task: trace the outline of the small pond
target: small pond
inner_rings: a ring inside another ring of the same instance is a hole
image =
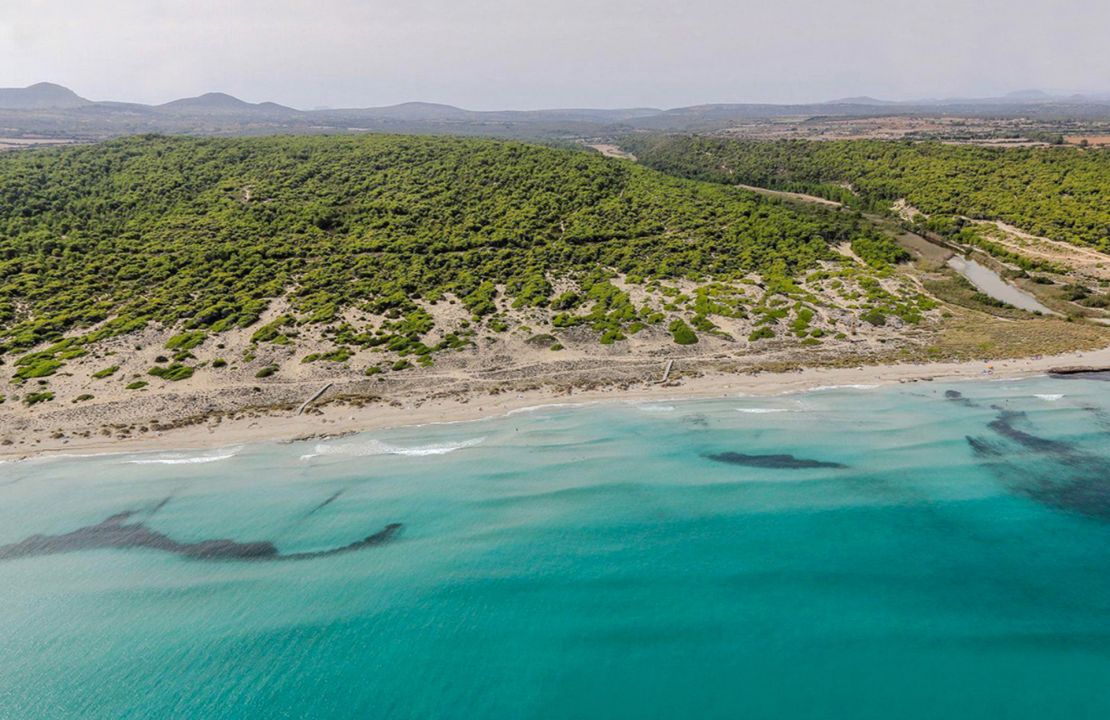
[[[1030,312],[1037,312],[1047,315],[1060,315],[1038,301],[1033,295],[1010,284],[995,272],[987,267],[969,259],[954,254],[946,264],[955,270],[967,279],[981,292],[997,300]]]

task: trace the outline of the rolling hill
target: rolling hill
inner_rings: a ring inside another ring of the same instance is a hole
[[[443,353],[478,346],[515,330],[546,337],[545,343],[595,348],[633,340],[657,345],[732,344],[737,350],[775,341],[796,347],[834,346],[862,323],[897,338],[901,326],[920,323],[932,306],[908,281],[889,273],[903,253],[850,215],[823,208],[795,207],[719,185],[681,180],[630,163],[587,153],[499,141],[377,136],[237,139],[135,138],[73,148],[0,154],[0,355],[8,356],[16,382],[48,378],[68,364],[112,350],[114,366],[134,355],[129,337],[154,332],[170,366],[152,365],[154,376],[179,382],[195,372],[193,347],[224,347],[258,372],[274,363],[275,351],[345,362],[356,356],[376,367],[434,363]],[[834,248],[847,242],[869,265],[859,266]]]

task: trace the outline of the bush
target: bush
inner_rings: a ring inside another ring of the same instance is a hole
[[[272,364],[264,367],[255,373],[255,378],[266,378],[271,376],[278,372],[279,368],[277,365]]]
[[[1080,301],[1080,304],[1086,307],[1092,308],[1105,309],[1110,307],[1110,296],[1106,295],[1092,295]]]
[[[798,337],[805,337],[809,332],[809,327],[815,315],[812,309],[802,306],[797,309],[795,319],[791,324],[791,328]]]
[[[354,355],[350,348],[342,347],[322,354],[313,353],[306,356],[302,359],[302,363],[311,363],[320,360],[334,362],[344,362]]]
[[[280,332],[282,328],[292,323],[292,319],[288,316],[282,316],[258,329],[251,337],[251,343],[260,343],[267,342],[280,345],[290,343],[287,337]]]
[[[856,238],[851,241],[851,248],[854,253],[870,266],[880,269],[906,261],[912,258],[909,253],[890,238],[873,231],[871,231]]]
[[[551,309],[561,311],[574,309],[580,304],[581,300],[578,294],[571,291],[561,293],[551,304]]]
[[[165,380],[174,382],[184,380],[190,378],[194,373],[194,368],[176,363],[166,367],[153,367],[147,373]]]
[[[135,381],[127,385],[125,389],[134,390],[138,390],[147,387],[149,383],[145,381],[139,380],[140,381]]]
[[[681,345],[691,345],[698,343],[698,337],[686,322],[681,319],[676,319],[668,326],[675,343]]]
[[[748,340],[751,342],[755,342],[761,340],[774,338],[775,336],[773,329],[768,326],[762,326],[757,328],[749,335]]]
[[[62,362],[51,359],[40,359],[29,363],[20,368],[13,376],[20,380],[24,380],[44,377],[52,375],[62,366]]]
[[[861,315],[861,320],[870,324],[876,327],[885,326],[887,318],[884,313],[877,309],[871,309]]]
[[[55,397],[54,393],[49,391],[44,391],[40,392],[30,393],[24,396],[24,403],[29,406],[44,402],[52,401]]]
[[[694,317],[692,321],[695,329],[704,332],[711,332],[718,327],[705,315],[699,314]]]
[[[1062,287],[1062,295],[1065,300],[1076,302],[1088,298],[1091,293],[1090,289],[1084,286],[1077,284],[1068,284]]]
[[[971,296],[974,302],[990,307],[1005,309],[1014,309],[1012,305],[981,292],[976,291]]]
[[[118,365],[112,366],[93,373],[91,377],[95,379],[101,379],[106,378],[113,375],[120,369]]]
[[[172,337],[166,342],[165,347],[168,349],[186,351],[190,350],[200,345],[204,340],[206,336],[205,332],[198,330],[179,334]]]

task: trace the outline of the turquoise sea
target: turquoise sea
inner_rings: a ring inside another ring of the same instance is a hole
[[[182,452],[34,460],[0,465],[0,718],[930,718],[1110,718],[1110,384],[1093,379],[1043,380],[842,388],[768,397],[542,408],[484,421],[408,428],[330,440]]]

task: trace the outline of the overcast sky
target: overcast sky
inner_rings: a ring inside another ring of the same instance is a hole
[[[158,102],[218,89],[252,101],[271,100],[302,108],[376,106],[411,100],[444,102],[476,109],[562,107],[677,106],[709,102],[801,102],[864,94],[892,99],[960,95],[989,95],[1030,88],[1110,92],[1110,0],[524,0],[0,0],[0,86],[21,86],[44,80],[65,84],[87,98]]]

